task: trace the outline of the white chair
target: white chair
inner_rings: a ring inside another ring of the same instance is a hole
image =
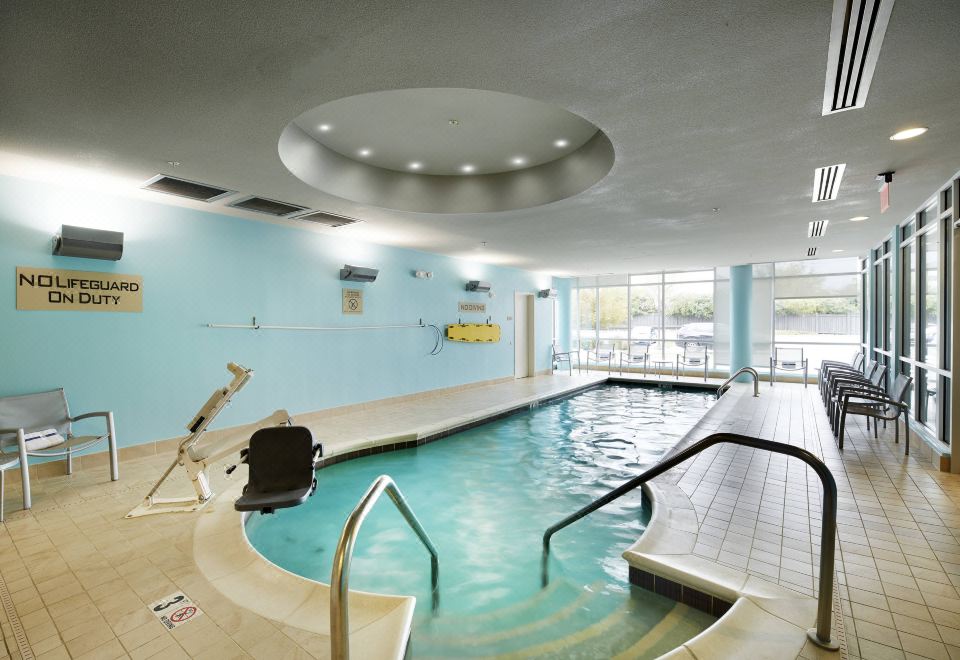
[[[72,474],[72,460],[74,455],[84,451],[103,441],[109,441],[111,480],[119,479],[116,436],[112,412],[93,412],[71,417],[63,388],[49,391],[24,395],[0,397],[0,464],[14,457],[20,462],[24,508],[29,510],[32,506],[29,475],[29,457],[66,458],[66,474]],[[25,436],[31,432],[44,431],[49,429],[55,430],[64,441],[42,449],[27,449]],[[106,428],[104,434],[74,436],[72,426],[73,422],[102,416]],[[3,464],[0,475],[11,466]],[[3,495],[0,482],[0,500]]]
[[[675,378],[679,379],[681,365],[686,366],[702,367],[704,381],[707,381],[708,369],[708,357],[706,345],[695,342],[685,342],[683,345],[683,351],[682,355],[678,354],[676,358],[676,371]]]
[[[770,386],[772,387],[776,379],[776,371],[778,370],[789,372],[803,372],[803,383],[805,388],[807,387],[808,377],[808,360],[804,356],[803,348],[794,348],[790,347],[786,348],[777,347],[773,356],[770,357]]]
[[[599,365],[603,362],[608,363],[608,372],[612,372],[612,362],[615,351],[614,342],[607,340],[600,340],[595,348],[587,351],[587,366],[589,371],[591,360],[595,362]]]
[[[553,369],[558,369],[561,363],[566,362],[568,365],[568,372],[572,377],[572,355],[576,354],[578,358],[578,372],[580,372],[581,368],[579,356],[579,352],[569,351],[560,351],[556,342],[552,342],[552,363]]]
[[[630,343],[627,354],[621,352],[620,357],[620,373],[622,376],[625,362],[628,368],[642,363],[643,369],[643,375],[646,376],[650,357],[649,350],[653,342],[647,341],[636,341]]]

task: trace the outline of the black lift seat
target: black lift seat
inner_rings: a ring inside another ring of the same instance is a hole
[[[244,488],[242,496],[235,501],[235,509],[239,511],[259,511],[270,514],[276,509],[301,505],[316,489],[315,464],[322,452],[320,445],[314,443],[310,431],[304,427],[293,426],[289,427],[271,427],[257,430],[251,438],[246,458],[249,468],[248,482]]]

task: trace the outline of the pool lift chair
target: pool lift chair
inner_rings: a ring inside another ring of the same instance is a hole
[[[316,490],[317,483],[315,472],[322,455],[322,445],[314,442],[310,432],[306,427],[290,426],[259,429],[250,439],[249,447],[241,451],[242,461],[249,465],[248,482],[244,487],[242,495],[235,501],[234,508],[240,512],[257,511],[266,514],[272,513],[277,509],[297,506],[305,502]]]
[[[703,367],[703,379],[706,383],[708,376],[708,356],[706,344],[695,342],[685,342],[683,345],[683,353],[676,356],[676,369],[675,378],[679,381],[680,373],[680,366],[688,366]],[[683,370],[685,375],[686,369]]]
[[[774,355],[770,357],[770,386],[773,387],[776,377],[777,370],[789,372],[803,372],[803,384],[806,389],[808,381],[808,359],[804,357],[803,348],[781,347],[776,347]]]
[[[879,420],[895,422],[895,443],[899,443],[899,417],[903,413],[905,434],[905,455],[909,455],[909,421],[908,417],[909,407],[905,400],[909,391],[913,378],[904,374],[898,374],[889,393],[880,388],[841,389],[840,399],[837,406],[837,414],[838,420],[835,429],[839,449],[843,449],[846,419],[847,415],[861,415],[866,417],[868,432],[870,418],[874,418],[874,438],[878,437]]]
[[[253,370],[234,363],[228,363],[227,368],[233,376],[228,385],[215,391],[186,427],[190,433],[179,442],[176,457],[140,504],[127,514],[127,518],[170,512],[192,512],[203,508],[214,496],[206,471],[209,466],[247,448],[249,443],[251,427],[255,429],[292,425],[292,420],[287,410],[278,410],[264,419],[233,431],[216,431],[217,437],[204,443],[205,434],[210,424],[230,402],[232,397],[244,387],[254,374]],[[185,469],[196,494],[192,497],[162,498],[157,496],[157,491],[179,465]],[[226,469],[229,476],[235,466]]]

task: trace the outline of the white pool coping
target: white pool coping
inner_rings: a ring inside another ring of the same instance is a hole
[[[742,658],[779,660],[798,657],[807,643],[807,630],[815,625],[817,600],[754,576],[695,555],[699,524],[693,504],[678,486],[650,483],[642,487],[652,506],[652,516],[642,537],[623,554],[629,565],[722,599],[734,605],[717,622],[680,647],[661,657],[673,659],[687,658],[699,660]]]

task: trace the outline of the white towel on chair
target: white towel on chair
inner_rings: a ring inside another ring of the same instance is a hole
[[[26,450],[30,451],[35,451],[44,449],[65,443],[65,439],[53,428],[24,434]]]

